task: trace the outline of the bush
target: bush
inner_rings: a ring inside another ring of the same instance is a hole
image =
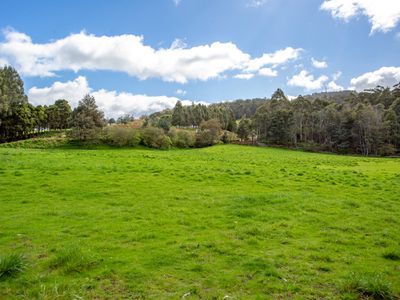
[[[127,146],[136,146],[140,144],[141,140],[141,134],[139,130],[137,129],[119,126],[112,126],[105,129],[105,142],[111,145],[120,147]]]
[[[386,145],[382,145],[378,150],[379,155],[382,156],[388,156],[396,154],[396,149],[393,145],[389,144],[384,144]]]
[[[218,142],[220,138],[221,126],[218,120],[214,119],[212,119],[207,121],[203,121],[200,126],[200,130],[196,135],[196,143],[195,143],[197,147],[204,147],[213,145],[217,143],[219,143]]]
[[[223,143],[227,144],[231,143],[236,142],[238,141],[238,137],[237,134],[234,133],[229,131],[224,131],[224,134],[223,134],[221,139]]]
[[[18,254],[12,254],[1,257],[0,258],[0,280],[1,280],[8,277],[12,277],[22,272],[26,269],[27,266],[25,258],[22,255]]]
[[[172,141],[173,146],[177,147],[178,148],[189,148],[194,146],[196,138],[195,133],[194,131],[171,128],[168,134],[170,137]]]
[[[151,148],[162,149],[168,149],[172,146],[172,142],[169,136],[166,136],[163,129],[152,127],[148,127],[143,129],[142,136],[142,141],[144,145]]]
[[[375,274],[365,273],[363,274],[351,274],[343,286],[343,291],[349,293],[353,293],[357,294],[360,298],[375,299],[395,299],[391,286],[380,274]]]

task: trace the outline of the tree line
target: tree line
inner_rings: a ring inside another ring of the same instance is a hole
[[[23,83],[16,70],[8,66],[0,69],[0,142],[22,139],[45,130],[57,130],[68,129],[67,133],[71,139],[84,140],[101,140],[113,145],[119,146],[140,143],[155,148],[184,147],[199,147],[211,145],[220,142],[238,142],[274,145],[340,153],[355,153],[365,155],[396,155],[400,149],[400,83],[391,88],[387,87],[378,87],[358,93],[349,91],[338,93],[320,93],[289,100],[279,88],[270,99],[262,99],[240,100],[209,105],[193,104],[184,106],[179,100],[173,109],[167,109],[141,118],[142,130],[122,128],[136,119],[131,115],[122,116],[116,120],[112,119],[105,120],[103,112],[98,109],[94,98],[89,95],[85,96],[73,111],[66,99],[56,100],[54,104],[47,106],[34,106],[30,104],[24,92]]]
[[[282,91],[278,89],[272,96],[270,101],[267,101],[257,109],[255,116],[251,120],[251,124],[256,132],[258,140],[270,144],[292,146],[339,153],[355,153],[365,155],[391,155],[399,151],[400,145],[400,83],[391,88],[379,87],[359,93],[352,93],[340,102],[332,100],[310,99],[300,96],[292,101],[288,100]]]
[[[35,106],[28,102],[28,99],[24,92],[23,82],[15,69],[9,66],[0,68],[0,142],[4,142],[27,138],[42,131],[49,130],[59,130],[71,128],[76,129],[70,132],[75,137],[83,137],[91,135],[94,127],[98,126],[103,127],[104,123],[104,117],[102,112],[92,110],[97,110],[94,98],[88,95],[79,103],[78,107],[73,110],[67,100],[63,99],[56,100],[53,105],[45,106],[40,105]],[[98,118],[87,117],[98,114]],[[83,134],[81,128],[84,128],[87,133]],[[82,115],[82,110],[86,111]]]

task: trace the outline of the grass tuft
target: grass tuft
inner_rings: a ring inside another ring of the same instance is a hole
[[[67,246],[63,248],[56,252],[56,257],[50,262],[50,267],[56,269],[61,269],[65,273],[80,273],[90,268],[95,264],[95,260],[93,256],[84,251],[79,247],[75,245],[70,245],[72,246]]]
[[[1,257],[0,258],[0,280],[10,277],[13,277],[22,272],[27,268],[27,265],[26,260],[24,256],[20,254],[11,254]]]
[[[393,293],[390,282],[386,281],[380,274],[370,273],[365,273],[359,274],[353,273],[348,277],[343,286],[343,292],[348,293],[357,294],[358,298],[375,299],[395,299],[394,291]]]
[[[387,250],[383,255],[384,258],[389,260],[398,261],[400,260],[400,251],[395,249],[390,249],[392,250]]]

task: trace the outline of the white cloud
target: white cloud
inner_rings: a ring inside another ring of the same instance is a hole
[[[104,89],[94,91],[89,85],[85,77],[79,75],[75,80],[64,82],[55,82],[49,87],[40,88],[32,87],[28,92],[29,101],[36,105],[46,105],[53,104],[56,99],[64,99],[68,100],[72,107],[76,107],[83,96],[90,93],[94,97],[99,108],[104,111],[107,117],[116,117],[127,114],[131,114],[138,116],[151,113],[165,109],[174,107],[179,98],[175,97],[161,96],[152,96],[113,91],[109,91]],[[185,100],[181,102],[185,105],[190,105],[193,101]]]
[[[91,89],[85,77],[79,75],[75,80],[64,82],[54,82],[50,87],[46,87],[42,88],[33,87],[29,89],[28,94],[29,101],[35,105],[48,105],[54,103],[54,101],[60,99],[64,99],[68,100],[71,105],[75,107],[78,103],[83,97],[85,95],[91,92]]]
[[[181,89],[178,89],[174,92],[178,95],[182,95],[182,96],[186,95],[187,92],[186,91]]]
[[[248,62],[246,69],[247,72],[257,71],[267,65],[270,65],[274,67],[284,64],[290,61],[298,59],[303,49],[299,48],[296,49],[291,47],[287,47],[287,48],[279,50],[273,53],[267,53],[258,58],[252,59]]]
[[[327,90],[330,91],[343,91],[344,89],[344,87],[340,85],[339,86],[336,82],[332,80],[332,81],[329,82],[327,86]]]
[[[252,73],[241,73],[236,75],[235,74],[234,78],[240,79],[244,79],[247,80],[251,79],[256,75]]]
[[[333,17],[342,19],[346,21],[350,20],[352,18],[361,14],[367,16],[371,24],[372,24],[371,33],[378,31],[387,32],[395,28],[400,21],[400,1],[396,0],[325,0],[321,6],[322,10],[330,11]]]
[[[173,0],[173,1],[176,7],[177,6],[181,3],[181,0]]]
[[[319,61],[313,58],[311,58],[312,64],[315,68],[322,69],[327,68],[328,66],[326,62],[324,61]]]
[[[261,68],[258,73],[259,75],[269,77],[275,77],[279,74],[278,73],[277,71],[270,68]]]
[[[184,42],[184,40],[177,38],[172,42],[172,43],[170,47],[171,50],[179,49],[183,49],[187,48],[187,43]]]
[[[256,8],[264,5],[265,3],[266,5],[267,0],[247,0],[247,6],[250,7],[254,7]]]
[[[170,48],[162,48],[156,49],[144,44],[144,37],[126,34],[117,36],[95,36],[84,32],[73,34],[61,39],[42,44],[34,43],[28,35],[11,30],[4,31],[5,40],[0,43],[0,59],[9,61],[24,76],[40,76],[44,77],[55,76],[57,72],[65,70],[72,70],[76,72],[80,70],[107,70],[124,72],[143,80],[149,78],[160,78],[165,81],[170,82],[186,83],[190,80],[200,80],[204,81],[215,78],[224,78],[225,72],[236,70],[248,72],[255,72],[267,65],[277,66],[298,58],[301,49],[294,49],[290,47],[271,53],[267,53],[258,58],[252,59],[250,55],[241,51],[236,45],[230,42],[223,43],[219,42],[188,48],[184,41],[177,39],[173,42]]]
[[[359,77],[353,78],[351,80],[351,85],[350,89],[355,89],[353,90],[361,91],[365,89],[374,88],[379,85],[386,87],[386,86],[391,87],[399,82],[400,82],[400,67],[382,67],[380,69],[360,75]]]
[[[340,71],[336,71],[338,72],[335,72],[332,76],[333,81],[335,81],[339,79],[342,75],[342,72]]]
[[[313,90],[318,90],[322,88],[325,82],[329,79],[327,76],[323,75],[316,79],[315,79],[313,75],[308,73],[306,70],[302,70],[299,74],[295,75],[288,81],[288,85],[293,86],[300,87],[310,91]]]
[[[8,62],[4,59],[0,58],[0,67],[7,65],[8,65]]]

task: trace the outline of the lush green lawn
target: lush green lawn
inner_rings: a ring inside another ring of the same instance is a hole
[[[388,297],[400,295],[400,160],[326,155],[275,149],[225,145],[202,149],[161,151],[142,149],[77,150],[73,149],[34,150],[0,148],[0,257],[15,253],[24,254],[27,267],[23,273],[0,278],[0,298],[61,298],[69,299],[136,298],[157,299],[200,298],[204,299],[327,298],[352,298],[373,293],[367,289],[385,290]]]

